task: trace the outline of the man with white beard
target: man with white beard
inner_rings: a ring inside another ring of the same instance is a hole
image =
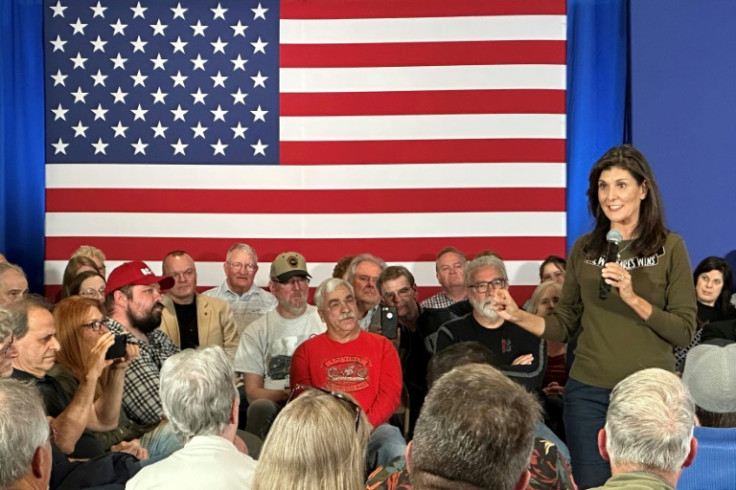
[[[493,298],[494,290],[508,288],[508,279],[505,266],[502,260],[494,256],[481,256],[467,263],[465,267],[464,278],[469,300],[473,307],[472,312],[460,318],[445,323],[438,332],[436,352],[452,344],[465,341],[477,341],[490,349],[497,358],[500,370],[513,380],[523,385],[530,391],[540,388],[546,365],[545,341],[512,323],[504,320],[493,310]]]

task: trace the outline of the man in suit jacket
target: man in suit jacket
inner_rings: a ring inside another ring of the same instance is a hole
[[[170,337],[174,343],[182,349],[214,345],[220,345],[232,360],[238,345],[238,334],[229,305],[224,301],[196,294],[197,272],[192,256],[183,251],[172,251],[164,258],[162,266],[164,275],[173,277],[176,283],[163,297],[164,308],[160,329]]]

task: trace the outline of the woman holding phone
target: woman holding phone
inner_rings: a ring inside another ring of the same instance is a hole
[[[681,237],[666,230],[661,197],[653,174],[645,157],[632,145],[622,145],[611,149],[596,162],[590,173],[588,195],[589,207],[595,220],[595,230],[576,241],[570,253],[560,302],[553,313],[545,318],[520,310],[507,290],[496,290],[494,309],[504,318],[545,339],[565,342],[581,329],[574,361],[564,393],[564,419],[575,479],[581,489],[602,485],[610,475],[609,464],[599,456],[597,445],[598,431],[604,426],[610,391],[620,380],[641,369],[657,367],[672,371],[675,367],[674,348],[688,346],[695,331],[696,302],[687,250]],[[616,261],[607,262],[607,235],[613,229],[622,235]],[[598,291],[607,286],[612,290],[607,296]]]

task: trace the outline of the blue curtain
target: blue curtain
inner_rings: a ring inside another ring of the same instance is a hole
[[[42,0],[1,0],[0,8],[0,136],[0,250],[26,270],[32,291],[42,291],[44,246],[44,176],[43,99]],[[623,142],[627,69],[626,52],[627,26],[625,0],[568,0],[568,90],[567,157],[568,165],[567,222],[568,251],[575,238],[591,228],[585,194],[588,173],[594,161],[609,148]]]
[[[0,5],[0,241],[0,250],[9,260],[22,266],[27,274],[32,292],[42,292],[44,247],[44,135],[42,21],[42,0],[1,0]]]
[[[627,69],[627,13],[626,0],[568,0],[567,93],[567,159],[568,165],[567,180],[567,243],[568,253],[576,238],[592,229],[592,219],[587,208],[588,175],[593,164],[608,148],[624,143],[624,127],[626,110]]]

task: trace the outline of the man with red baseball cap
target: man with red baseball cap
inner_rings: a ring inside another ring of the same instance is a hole
[[[116,335],[127,335],[127,343],[136,344],[140,347],[140,355],[132,362],[127,371],[123,396],[123,408],[130,419],[139,424],[155,424],[160,421],[163,413],[159,395],[159,373],[165,359],[181,350],[159,329],[163,308],[161,290],[171,288],[174,284],[173,277],[157,276],[143,261],[132,261],[121,264],[111,272],[107,282],[105,303],[110,316],[108,323],[109,330]]]

